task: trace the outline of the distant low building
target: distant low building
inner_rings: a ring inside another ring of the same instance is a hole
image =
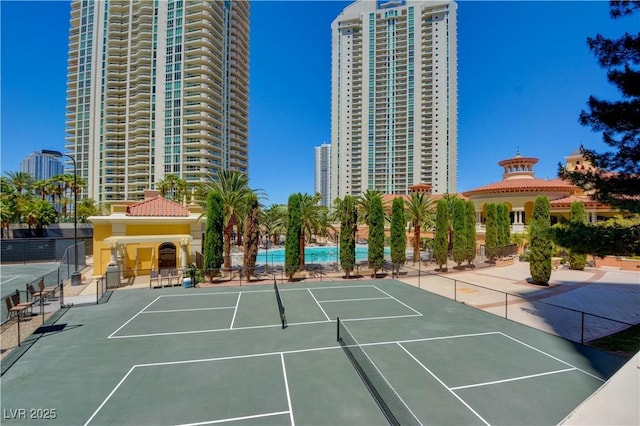
[[[124,201],[112,204],[111,214],[103,216],[92,216],[87,219],[94,225],[93,241],[94,253],[94,275],[101,275],[105,273],[109,264],[118,263],[125,276],[148,275],[151,270],[186,268],[188,264],[195,263],[194,254],[202,251],[202,240],[204,221],[200,220],[202,209],[192,201],[190,205],[183,205],[162,197],[158,191],[146,190],[144,201]]]

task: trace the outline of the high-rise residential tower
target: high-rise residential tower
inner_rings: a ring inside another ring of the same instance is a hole
[[[20,166],[20,171],[31,175],[34,180],[45,180],[57,175],[64,174],[64,167],[62,163],[58,158],[51,155],[44,154],[40,151],[35,151],[22,160]]]
[[[370,188],[391,194],[407,194],[410,186],[419,183],[431,184],[434,193],[454,193],[457,189],[457,44],[456,3],[452,1],[415,1],[407,0],[383,2],[359,0],[344,9],[332,24],[332,200],[347,195],[359,195]]]
[[[78,174],[87,180],[89,188],[84,194],[100,202],[143,199],[145,189],[152,188],[168,174],[175,174],[188,182],[200,182],[217,176],[218,170],[225,169],[248,173],[248,119],[249,1],[145,0],[72,0],[71,7],[67,93],[67,152],[76,158]]]
[[[314,192],[321,194],[320,206],[331,207],[332,203],[331,196],[331,145],[325,143],[314,148]]]

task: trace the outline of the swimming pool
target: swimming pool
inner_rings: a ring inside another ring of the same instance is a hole
[[[331,263],[339,261],[338,248],[335,246],[324,246],[322,247],[305,247],[305,263]],[[285,264],[285,249],[269,249],[268,251],[260,249],[256,259],[257,264],[265,263],[272,264]],[[368,257],[368,246],[356,246],[356,261],[366,261]],[[390,250],[387,246],[384,251],[386,259],[389,257]]]

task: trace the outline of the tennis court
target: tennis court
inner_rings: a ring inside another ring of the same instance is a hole
[[[34,344],[2,377],[3,424],[32,424],[48,414],[52,423],[88,425],[120,424],[378,425],[394,419],[403,424],[557,424],[620,367],[624,361],[392,280],[346,282],[280,284],[279,291],[284,313],[279,307],[273,285],[242,287],[116,291],[106,304],[69,309],[56,324],[33,336]],[[284,329],[281,314],[287,316]],[[378,393],[382,403],[371,396]]]

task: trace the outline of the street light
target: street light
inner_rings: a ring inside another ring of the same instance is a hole
[[[52,150],[42,150],[42,154],[46,155],[50,155],[55,157],[60,158],[64,156],[69,158],[73,161],[74,177],[74,246],[74,253],[75,269],[71,276],[71,285],[77,285],[81,284],[81,275],[78,270],[78,250],[77,227],[77,176],[76,161],[74,157],[70,155],[62,153],[63,152]]]

